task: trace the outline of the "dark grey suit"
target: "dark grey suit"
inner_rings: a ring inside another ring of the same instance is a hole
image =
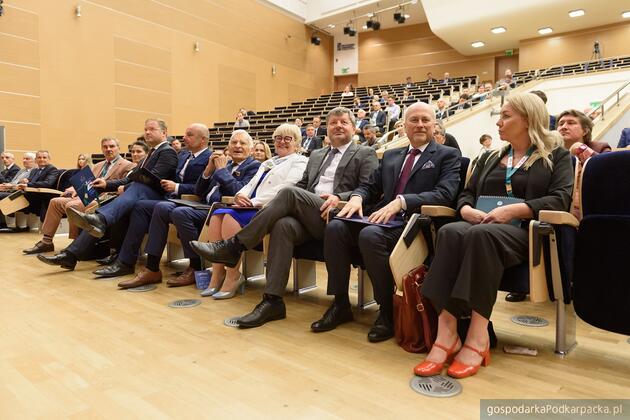
[[[321,240],[324,236],[325,222],[321,217],[319,209],[325,201],[314,193],[320,168],[331,147],[317,149],[312,153],[302,179],[295,186],[282,189],[275,198],[254,217],[251,222],[236,235],[239,241],[248,249],[256,247],[263,239],[266,234],[270,232],[269,254],[267,260],[267,279],[265,293],[282,296],[286,287],[292,259],[294,246],[301,244],[313,239]],[[370,175],[379,164],[373,149],[350,144],[341,159],[335,173],[332,192],[343,200],[347,200],[352,192],[360,183],[367,182]]]
[[[389,265],[389,256],[402,232],[404,227],[390,228],[347,222],[335,218],[327,225],[324,243],[324,253],[328,274],[328,295],[347,295],[352,257],[360,253],[373,285],[375,298],[382,311],[392,312],[394,280]],[[460,180],[460,153],[456,150],[431,141],[414,165],[402,195],[406,204],[407,214],[419,211],[422,205],[443,205],[450,206],[454,204]],[[385,206],[395,199],[395,190],[404,163],[407,156],[408,148],[389,150],[384,155],[380,165],[367,182],[361,184],[352,194],[360,196],[363,201],[364,214],[367,215]]]

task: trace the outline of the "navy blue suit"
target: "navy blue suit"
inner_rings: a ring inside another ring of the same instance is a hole
[[[152,188],[142,183],[130,181],[129,176],[120,180],[107,181],[107,185],[106,190],[116,190],[119,185],[126,185],[125,189],[125,193],[108,205],[96,211],[104,218],[109,227],[121,219],[130,212],[138,201],[147,199],[152,200],[159,200],[164,198],[164,191]],[[131,173],[143,167],[149,170],[159,178],[165,180],[175,180],[175,173],[178,162],[178,156],[174,149],[172,149],[168,143],[164,143],[149,156],[137,167]]]
[[[403,231],[403,227],[385,228],[380,226],[356,224],[336,219],[327,224],[324,240],[324,253],[328,274],[328,294],[347,294],[352,256],[360,252],[373,285],[375,299],[383,311],[391,314],[393,302],[392,297],[394,282],[389,266],[389,256]],[[407,213],[418,212],[422,205],[454,205],[460,181],[460,154],[458,150],[431,141],[415,163],[402,194],[406,205]],[[373,172],[369,179],[354,190],[352,194],[362,197],[365,216],[382,208],[395,199],[395,191],[402,168],[408,153],[408,148],[400,148],[385,152],[379,167]]]
[[[108,226],[112,226],[130,212],[138,201],[145,199],[159,200],[164,198],[164,190],[155,190],[144,184],[132,181],[127,177],[122,179],[107,181],[106,191],[116,191],[119,186],[124,185],[126,189],[122,195],[106,206],[100,208],[96,211],[104,217]],[[152,172],[161,179],[174,180],[178,159],[177,154],[168,143],[164,143],[155,150],[132,171],[132,173],[142,167]],[[79,260],[86,259],[93,255],[97,239],[84,231],[65,249]]]
[[[154,207],[159,203],[174,204],[170,202],[161,200],[140,200],[135,204],[131,213],[131,217],[128,230],[122,245],[119,256],[120,261],[127,265],[134,266],[137,259],[139,250],[145,234],[149,231],[149,227]],[[211,153],[207,148],[195,158],[190,160],[188,159],[193,155],[188,151],[183,151],[178,156],[179,161],[175,176],[175,181],[178,185],[178,194],[172,193],[168,194],[169,197],[176,197],[185,194],[193,194],[197,180],[203,172],[208,162],[209,157]],[[181,172],[188,160],[189,162],[185,170],[182,179]]]
[[[149,230],[149,236],[145,250],[148,255],[161,256],[166,245],[168,235],[169,223],[173,223],[176,227],[183,249],[184,257],[191,259],[199,258],[189,246],[189,241],[197,239],[208,214],[208,210],[199,210],[185,206],[178,206],[174,203],[168,201],[158,203],[153,210]],[[222,196],[233,196],[255,176],[261,163],[248,156],[233,173],[233,164],[231,160],[226,167],[215,171],[212,176],[205,180],[202,176],[198,179],[195,190],[196,194],[209,204],[220,201]]]
[[[17,164],[13,164],[10,169],[6,168],[0,172],[0,183],[9,183],[21,169]]]
[[[54,165],[50,164],[42,168],[37,168],[32,170],[28,179],[27,187],[40,188],[55,188],[60,172]],[[22,212],[36,214],[43,222],[50,199],[55,195],[38,193],[27,193],[24,195],[29,202],[29,206]]]

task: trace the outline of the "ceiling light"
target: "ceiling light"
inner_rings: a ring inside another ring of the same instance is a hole
[[[349,28],[348,33],[347,33],[350,37],[354,37],[356,34],[356,30],[352,28]]]
[[[335,28],[335,25],[334,24],[330,24],[329,23],[328,28],[333,29]]]
[[[471,45],[474,48],[479,48],[485,46],[485,43],[481,41],[478,41],[471,43]]]
[[[367,13],[367,17],[370,18],[374,17],[374,13]]]
[[[366,30],[364,29],[369,29],[367,28],[372,26],[370,23],[369,27],[368,25],[364,25],[363,24],[362,29]],[[371,23],[371,21],[369,22]]]
[[[622,18],[630,18],[630,11],[626,11],[622,13]]]
[[[538,29],[538,33],[541,35],[544,35],[552,33],[553,31],[551,27],[546,27]]]
[[[506,32],[506,28],[502,26],[497,27],[493,28],[492,27],[491,32],[494,34],[500,34]]]
[[[411,16],[408,14],[406,14],[404,15],[405,19],[409,19]]]
[[[578,10],[573,10],[569,12],[569,16],[572,18],[583,16],[585,13],[586,12],[582,9],[576,9]]]
[[[347,35],[347,33],[348,35],[351,29],[349,26],[345,26],[343,29],[343,33]]]

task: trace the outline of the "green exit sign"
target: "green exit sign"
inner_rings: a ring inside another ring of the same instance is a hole
[[[344,67],[342,68],[341,69],[341,73],[344,74],[348,74],[349,72],[349,67]]]
[[[505,56],[513,56],[513,52],[514,53],[512,49],[507,49],[509,50],[505,50]]]

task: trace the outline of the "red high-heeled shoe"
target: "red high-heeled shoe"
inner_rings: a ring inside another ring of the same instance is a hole
[[[480,367],[481,366],[488,366],[490,363],[490,350],[489,343],[484,352],[470,346],[465,343],[462,348],[466,348],[471,350],[479,354],[482,358],[480,364],[476,365],[467,365],[456,360],[455,359],[448,369],[447,374],[450,376],[458,379],[462,379],[476,374]]]
[[[433,345],[441,349],[446,352],[446,356],[444,362],[440,362],[424,361],[417,365],[414,369],[414,374],[418,376],[424,376],[422,377],[440,375],[445,365],[452,363],[456,352],[455,350],[460,341],[458,336],[453,344],[450,349],[436,342]]]

